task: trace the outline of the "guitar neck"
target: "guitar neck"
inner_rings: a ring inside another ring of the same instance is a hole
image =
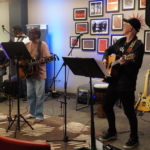
[[[40,60],[35,60],[37,61],[34,61],[30,63],[28,63],[29,66],[33,66],[41,63]]]

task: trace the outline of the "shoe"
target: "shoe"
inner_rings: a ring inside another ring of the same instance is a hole
[[[106,133],[106,134],[98,139],[101,141],[108,141],[112,139],[116,139],[117,138],[117,134],[116,133],[112,135],[111,135],[108,133]]]
[[[139,143],[139,142],[137,138],[130,138],[127,143],[124,143],[126,144],[122,147],[127,148],[132,148],[140,144]]]
[[[44,120],[35,119],[33,123],[40,123]]]
[[[28,115],[24,117],[26,118],[24,119],[33,119],[36,118],[30,115]]]

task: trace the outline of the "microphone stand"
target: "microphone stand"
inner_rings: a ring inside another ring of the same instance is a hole
[[[80,40],[80,37],[84,34],[80,34],[76,39],[74,42],[73,46],[68,55],[69,57],[72,52],[74,48],[78,41],[79,38]],[[57,76],[54,76],[51,84],[49,88],[51,89],[52,86],[59,73],[64,65],[64,62],[61,67],[56,75]]]
[[[11,110],[12,112],[11,99],[11,95],[12,91],[11,93],[12,89],[11,76],[11,61],[9,61],[9,74],[8,78],[10,78],[8,80],[9,84],[9,88],[10,90],[8,94],[9,108],[9,114],[7,118],[9,123],[8,122],[8,126],[6,130],[7,132],[10,125],[11,120],[12,122]],[[4,33],[4,31],[8,33],[10,36],[14,37],[12,34],[5,29],[4,25],[2,25],[3,31]],[[4,65],[7,60],[8,59],[6,59],[3,65],[4,67]],[[12,40],[9,41],[12,42]]]
[[[65,69],[65,76],[64,91],[65,91],[64,96],[65,94],[64,98],[64,102],[63,102],[65,107],[64,110],[64,136],[63,140],[46,140],[46,142],[58,141],[62,141],[66,143],[66,142],[70,141],[85,142],[87,141],[83,140],[69,140],[69,137],[67,135],[67,125],[66,127],[67,119],[66,121],[67,115],[67,111],[66,107],[67,103],[66,101],[67,95],[66,97],[67,93],[67,89],[66,74],[66,65],[67,64],[63,63],[55,78],[54,78],[55,80],[61,70],[64,65]],[[77,37],[72,48],[69,53],[68,56],[70,55],[74,47],[78,41],[79,37],[80,39],[81,33],[80,36]],[[53,81],[54,83],[54,80]]]

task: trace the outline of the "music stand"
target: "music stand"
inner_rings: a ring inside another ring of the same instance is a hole
[[[16,138],[16,135],[17,129],[20,130],[20,116],[21,117],[25,123],[21,126],[22,127],[26,122],[29,125],[32,130],[33,130],[32,126],[30,125],[20,113],[20,108],[19,91],[19,71],[18,66],[20,58],[21,59],[31,59],[30,53],[28,51],[24,43],[22,42],[5,42],[1,43],[3,50],[5,54],[8,59],[16,59],[17,61],[16,67],[17,73],[17,89],[18,93],[17,108],[17,112],[19,112],[15,116],[13,120],[10,125],[9,124],[7,131],[5,132],[9,132],[8,131],[11,127],[15,120],[16,121],[17,119],[16,129],[14,134],[14,138]]]
[[[92,95],[92,85],[91,78],[104,78],[106,75],[106,77],[110,77],[110,76],[107,71],[105,67],[102,63],[101,61],[96,60],[93,58],[83,58],[67,57],[63,57],[64,62],[65,62],[74,74],[77,75],[88,77],[90,78],[90,92],[91,100],[93,96]],[[91,112],[91,150],[96,150],[95,137],[94,118],[93,120],[93,101],[91,101],[91,106],[90,104]]]

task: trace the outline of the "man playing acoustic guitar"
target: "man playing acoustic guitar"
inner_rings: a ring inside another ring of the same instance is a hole
[[[123,29],[123,33],[125,36],[117,41],[105,51],[103,58],[103,64],[107,67],[109,62],[108,57],[112,54],[114,54],[120,57],[117,61],[118,61],[118,63],[117,74],[111,78],[108,88],[106,92],[105,101],[103,106],[108,122],[108,127],[109,125],[108,131],[105,135],[100,138],[101,141],[107,141],[109,140],[117,137],[117,133],[115,121],[115,116],[113,108],[117,100],[120,100],[123,106],[125,115],[126,115],[129,121],[130,128],[130,132],[131,131],[129,140],[125,143],[124,148],[132,148],[139,144],[138,136],[137,131],[138,133],[138,125],[136,116],[134,108],[135,97],[134,93],[136,89],[136,82],[138,73],[140,68],[142,64],[144,52],[144,45],[141,41],[137,39],[137,36],[136,36],[139,31],[141,27],[141,25],[140,21],[136,18],[131,18],[129,19],[122,19],[125,23]],[[129,56],[127,55],[132,55],[130,54],[134,55],[133,59],[126,59],[124,58]]]
[[[30,116],[27,116],[26,119],[28,119],[35,118],[34,123],[39,123],[44,119],[43,110],[44,100],[45,92],[45,88],[46,70],[46,64],[44,63],[40,63],[36,66],[38,67],[38,71],[32,73],[30,77],[30,78],[25,79],[27,80],[27,100],[30,106],[29,113],[30,111]],[[29,30],[29,39],[32,41],[28,43],[27,42],[26,46],[32,58],[33,57],[37,59],[35,60],[41,60],[39,59],[45,58],[50,56],[50,52],[49,51],[48,46],[45,42],[41,41],[40,40],[41,32],[39,28],[34,27]]]

